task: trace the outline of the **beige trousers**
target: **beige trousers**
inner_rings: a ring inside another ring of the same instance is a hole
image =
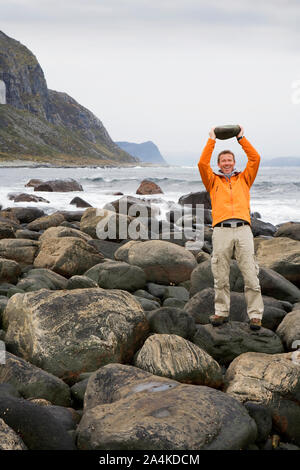
[[[230,261],[234,255],[244,279],[244,290],[247,306],[247,311],[249,318],[262,318],[264,308],[258,276],[259,268],[255,258],[253,236],[249,224],[234,228],[226,227],[215,227],[213,230],[212,242],[213,240],[213,250],[211,262],[213,277],[214,275],[215,303],[215,314],[221,316],[228,316],[230,308],[230,285],[229,281],[230,267]]]

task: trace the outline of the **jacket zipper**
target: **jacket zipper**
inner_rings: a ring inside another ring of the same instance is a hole
[[[232,212],[232,216],[234,216],[233,205],[233,199],[232,192],[232,188],[230,180],[229,181],[230,190],[231,200]]]

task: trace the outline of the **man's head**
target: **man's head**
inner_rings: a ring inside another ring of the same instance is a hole
[[[224,150],[218,154],[218,165],[221,171],[225,174],[229,174],[233,171],[235,164],[235,157],[233,153],[229,150]]]

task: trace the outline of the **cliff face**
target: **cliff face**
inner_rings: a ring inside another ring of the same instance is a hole
[[[162,156],[157,146],[153,142],[149,141],[140,144],[128,142],[121,141],[115,143],[124,150],[133,156],[140,158],[141,161],[151,163],[160,163],[163,165],[167,165],[167,163]]]
[[[47,156],[52,157],[51,162],[55,156],[63,160],[79,160],[84,164],[84,159],[131,163],[139,160],[119,148],[112,140],[101,121],[67,94],[49,90],[42,70],[35,56],[23,45],[0,31],[0,156],[4,158],[17,154],[18,158],[33,156],[41,157],[43,161],[47,160]]]

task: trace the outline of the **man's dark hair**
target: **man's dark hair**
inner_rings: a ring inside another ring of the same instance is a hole
[[[220,156],[224,154],[230,154],[234,157],[233,158],[235,162],[235,157],[234,153],[230,150],[225,150],[221,151],[218,155],[218,164],[220,161]]]

